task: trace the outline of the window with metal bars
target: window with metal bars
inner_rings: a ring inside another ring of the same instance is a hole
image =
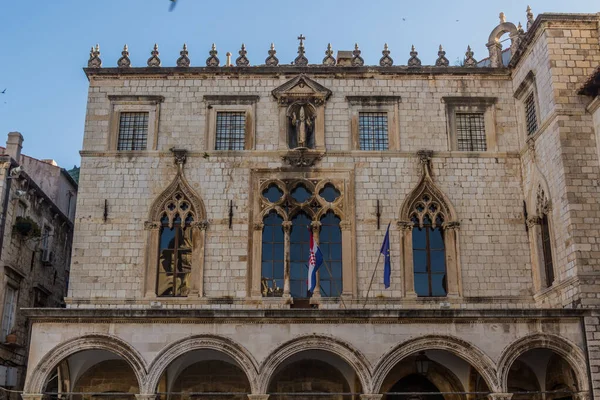
[[[534,134],[537,130],[538,126],[537,125],[537,120],[535,100],[533,92],[526,97],[525,103],[525,112],[526,122],[527,134],[530,135]]]
[[[215,150],[244,150],[245,146],[245,122],[246,112],[228,112],[217,112],[216,123],[216,133]]]
[[[460,151],[486,151],[487,149],[485,126],[483,113],[456,113],[456,126],[457,148]]]
[[[149,117],[149,112],[121,112],[120,116],[119,133],[118,137],[117,150],[146,150],[147,146],[148,125]]]
[[[386,112],[359,112],[359,145],[361,150],[377,150],[379,151],[388,149],[388,117]]]

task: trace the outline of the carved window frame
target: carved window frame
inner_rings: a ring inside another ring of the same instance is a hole
[[[378,112],[387,114],[388,129],[388,147],[387,151],[394,150],[400,150],[399,117],[399,105],[401,101],[401,96],[346,96],[349,105],[350,117],[351,142],[350,147],[353,150],[381,152],[386,150],[360,150],[360,139],[359,118],[360,113],[365,113]]]
[[[130,112],[144,112],[148,113],[148,129],[146,150],[118,150],[119,152],[136,153],[145,152],[151,150],[157,150],[161,102],[165,101],[163,96],[140,96],[118,95],[109,95],[108,98],[110,102],[109,133],[107,148],[110,151],[117,151],[120,125],[121,113]]]
[[[157,295],[159,253],[160,249],[160,236],[162,225],[161,219],[166,214],[171,224],[177,212],[177,208],[173,210],[169,209],[169,204],[181,202],[175,197],[179,194],[190,206],[185,215],[180,215],[183,221],[188,214],[194,218],[188,229],[192,229],[192,246],[190,286],[188,298],[204,297],[204,265],[206,232],[208,225],[204,204],[201,198],[189,184],[183,175],[183,160],[178,165],[178,171],[173,181],[154,201],[149,210],[148,218],[144,225],[147,234],[146,243],[144,297],[152,299],[159,299],[169,301],[175,300],[182,297],[161,297]]]
[[[518,128],[525,141],[530,138],[538,136],[542,125],[536,80],[536,77],[532,70],[529,72],[515,91],[513,96],[518,101],[520,106],[517,109]],[[531,96],[533,96],[537,126],[536,131],[530,134],[527,127],[526,106],[526,101]]]
[[[403,286],[403,296],[407,298],[424,299],[456,298],[462,296],[462,283],[459,242],[459,230],[460,224],[453,206],[446,196],[433,181],[430,171],[431,151],[420,151],[419,156],[423,172],[421,180],[405,200],[400,210],[400,218],[397,222],[401,247],[401,270],[403,275],[401,279]],[[426,194],[429,198],[439,206],[439,213],[445,218],[442,227],[445,249],[447,293],[446,297],[417,297],[414,285],[414,268],[412,235],[415,225],[411,220],[417,205]]]
[[[218,153],[226,153],[235,152],[241,150],[216,150],[217,116],[218,112],[245,112],[245,131],[244,150],[254,150],[256,141],[255,133],[256,131],[256,105],[259,100],[259,95],[205,95],[203,99],[206,104],[206,117],[205,150]]]
[[[284,235],[290,235],[292,216],[309,204],[285,212],[279,202],[271,204],[263,198],[262,192],[272,184],[276,184],[284,193],[282,200],[299,184],[304,184],[310,188],[314,188],[313,193],[318,193],[330,182],[341,194],[332,204],[321,200],[319,212],[310,211],[306,213],[312,217],[312,228],[315,239],[318,244],[320,228],[320,219],[332,210],[341,220],[340,224],[342,243],[342,281],[341,296],[346,299],[357,295],[357,280],[354,239],[356,234],[354,225],[351,221],[353,214],[353,184],[354,180],[353,172],[340,170],[314,171],[308,176],[291,171],[279,173],[275,178],[270,170],[255,170],[252,175],[250,186],[250,201],[253,206],[250,213],[250,239],[248,251],[249,257],[247,288],[247,296],[265,301],[273,297],[263,297],[261,290],[263,219],[273,210],[283,218]],[[274,298],[285,303],[293,302],[288,284],[284,284],[283,296]],[[313,295],[310,300],[312,304],[317,304],[322,301],[317,280],[317,286]],[[289,279],[289,258],[287,254],[284,263],[284,279]],[[285,251],[289,251],[289,246]]]
[[[548,196],[547,186],[538,183],[534,192],[530,195],[530,200],[535,206],[535,212],[527,218],[527,224],[530,237],[532,263],[533,267],[533,271],[534,288],[536,293],[550,289],[558,283],[559,279],[556,266],[557,266],[554,226],[552,214],[552,204]],[[547,221],[550,247],[549,251],[551,255],[553,277],[553,281],[549,286],[547,277],[546,264],[547,263],[543,246],[543,241],[542,222],[545,215]]]
[[[448,138],[448,147],[450,151],[456,151],[472,153],[480,153],[483,151],[472,151],[458,150],[458,141],[456,115],[460,113],[471,114],[483,114],[487,150],[484,152],[497,152],[498,150],[496,129],[495,106],[497,99],[496,97],[466,97],[443,97],[442,100],[445,104]]]

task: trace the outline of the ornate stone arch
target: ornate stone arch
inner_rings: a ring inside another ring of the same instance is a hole
[[[504,13],[500,13],[499,17],[501,23],[494,28],[489,37],[487,45],[489,51],[490,65],[492,67],[503,67],[502,56],[502,47],[500,39],[505,33],[508,33],[511,40],[511,56],[515,55],[524,34],[523,30],[519,23],[519,28],[510,22],[506,22]]]
[[[42,393],[45,384],[50,373],[64,360],[71,355],[87,350],[105,350],[121,357],[130,365],[137,379],[139,388],[144,387],[146,381],[147,371],[146,362],[138,351],[129,344],[116,336],[100,334],[92,334],[75,338],[62,343],[56,346],[42,357],[35,367],[32,365],[28,366],[32,371],[26,382],[24,389],[24,393]]]
[[[442,226],[446,253],[447,283],[447,297],[459,297],[462,293],[462,288],[460,272],[460,256],[458,234],[459,223],[456,211],[448,198],[438,187],[432,179],[431,166],[432,151],[421,150],[417,153],[422,169],[422,177],[417,185],[406,198],[401,207],[397,223],[400,233],[401,253],[402,269],[404,273],[404,288],[403,292],[405,297],[416,297],[416,293],[414,288],[412,232],[414,225],[410,218],[414,217],[422,227],[424,216],[429,215],[435,227],[437,216],[442,217],[443,222]]]
[[[586,367],[587,363],[584,353],[578,346],[566,339],[552,334],[536,333],[521,338],[510,344],[505,348],[498,362],[498,381],[502,392],[507,392],[508,388],[508,377],[512,364],[524,353],[533,349],[548,349],[563,357],[568,363],[575,373],[579,392],[585,392],[589,391],[589,384]]]
[[[302,336],[293,339],[280,345],[268,355],[262,363],[259,370],[259,375],[256,393],[267,393],[270,381],[273,377],[275,372],[282,362],[293,355],[304,351],[313,350],[317,350],[327,352],[342,359],[346,363],[353,368],[359,379],[364,393],[371,393],[371,375],[370,371],[371,367],[366,357],[358,350],[354,348],[349,344],[333,337],[313,334],[309,336]]]
[[[194,220],[190,225],[192,232],[192,256],[191,285],[189,297],[198,297],[203,296],[203,283],[205,232],[208,227],[208,223],[205,206],[201,198],[189,184],[185,178],[183,169],[186,159],[186,150],[173,149],[177,171],[173,180],[169,185],[153,202],[149,210],[148,219],[145,223],[145,228],[148,232],[147,238],[144,295],[148,298],[157,297],[156,289],[157,281],[156,277],[159,259],[159,246],[161,226],[161,220],[165,215],[169,221],[169,227],[173,227],[173,220],[177,214],[184,220],[190,215]]]
[[[163,373],[169,365],[179,357],[194,350],[202,350],[204,349],[217,351],[227,355],[236,362],[239,367],[243,370],[247,377],[253,393],[261,393],[257,391],[258,369],[258,365],[250,352],[241,345],[230,339],[225,337],[214,335],[198,335],[196,336],[186,337],[168,345],[159,352],[149,366],[148,373],[147,383],[145,387],[146,393],[155,393],[160,379]]]
[[[444,350],[462,359],[467,362],[480,373],[490,389],[494,392],[498,392],[499,387],[495,365],[491,358],[474,345],[456,337],[444,335],[427,335],[427,336],[411,339],[394,347],[380,358],[373,371],[373,392],[378,394],[385,379],[392,369],[403,359],[420,351],[431,350]]]

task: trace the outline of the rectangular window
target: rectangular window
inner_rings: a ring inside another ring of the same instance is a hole
[[[0,334],[0,341],[4,342],[8,334],[10,334],[14,326],[17,301],[18,290],[8,285],[5,287],[4,310],[3,308],[2,326]]]
[[[541,233],[543,256],[543,261],[545,270],[546,280],[546,286],[549,287],[553,285],[554,279],[553,261],[552,259],[551,244],[550,233],[549,229],[548,218],[545,213],[541,219]]]
[[[376,150],[380,151],[388,149],[388,117],[386,112],[359,112],[359,146],[361,150]]]
[[[246,112],[231,112],[217,112],[216,125],[216,135],[215,150],[244,150],[245,146],[245,137],[246,131],[245,127],[246,123]]]
[[[39,308],[46,307],[48,304],[48,296],[45,292],[38,288],[34,288],[34,305],[33,303],[34,308]]]
[[[456,120],[457,151],[487,151],[485,126],[484,119],[484,113],[456,113]]]
[[[41,246],[42,250],[48,250],[49,248],[49,240],[51,233],[50,227],[46,226],[43,229]]]
[[[533,92],[526,97],[525,103],[525,111],[527,134],[531,135],[536,132],[538,128],[537,124],[537,120],[535,100]]]
[[[148,126],[149,116],[149,112],[120,112],[119,134],[118,137],[117,150],[146,150],[147,146]]]

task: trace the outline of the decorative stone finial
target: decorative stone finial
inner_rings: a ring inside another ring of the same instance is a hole
[[[206,61],[206,65],[209,67],[218,67],[220,63],[220,61],[218,57],[217,56],[218,52],[216,48],[216,46],[213,42],[210,52],[209,50],[209,57]]]
[[[335,66],[336,64],[336,60],[333,56],[333,52],[331,44],[332,43],[328,43],[327,48],[325,52],[326,57],[323,60],[323,65],[330,66]]]
[[[506,18],[504,12],[500,12],[499,16],[500,24],[506,23]]]
[[[415,49],[414,45],[413,44],[411,50],[410,54],[411,58],[408,61],[408,66],[411,67],[420,67],[421,65],[421,60],[417,57],[418,53]]]
[[[449,66],[449,61],[445,56],[446,52],[443,49],[442,45],[440,43],[438,54],[438,58],[436,61],[435,65],[438,66],[442,66],[444,67]]]
[[[517,26],[517,30],[519,34],[519,35],[523,35],[525,33],[522,25],[520,21]]]
[[[183,172],[182,171],[187,159],[187,150],[185,149],[179,149],[174,147],[170,149],[169,149],[173,154],[174,158],[174,162],[177,167],[178,165],[179,172]]]
[[[129,58],[129,53],[127,44],[125,44],[122,53],[121,51],[122,57],[119,58],[117,62],[117,66],[120,68],[128,68],[131,66],[131,62]]]
[[[533,15],[531,7],[528,4],[526,11],[527,18],[527,22],[526,26],[528,31],[530,29],[534,22],[534,15]]]
[[[147,63],[148,67],[160,67],[161,65],[161,61],[159,57],[158,45],[155,43],[153,50],[151,53],[151,57],[148,59]]]
[[[294,65],[299,66],[307,66],[308,64],[308,60],[305,56],[305,48],[303,42],[306,38],[301,33],[300,35],[297,39],[300,41],[298,49],[298,55],[294,61]]]
[[[250,63],[247,57],[246,58],[247,53],[246,48],[244,43],[242,43],[240,52],[239,53],[240,56],[236,59],[236,66],[239,66],[244,67],[249,66]]]
[[[469,45],[465,54],[464,65],[464,67],[476,67],[477,65],[477,61],[473,58],[474,52],[471,50],[470,45]]]
[[[102,66],[102,62],[100,58],[100,51],[99,44],[96,44],[95,49],[93,45],[90,51],[90,57],[88,61],[88,68],[101,68]]]
[[[268,52],[269,56],[266,58],[265,63],[268,66],[276,66],[280,63],[279,62],[278,58],[275,56],[276,54],[274,43],[271,43],[271,46],[269,51]]]
[[[187,46],[184,42],[183,47],[183,48],[180,52],[180,56],[177,60],[176,63],[177,67],[182,67],[186,68],[190,66],[190,60],[188,56],[189,53],[187,49]]]
[[[364,65],[364,61],[362,57],[360,57],[361,52],[357,43],[355,43],[355,48],[353,51],[353,57],[351,61],[351,65],[354,66],[362,66]]]
[[[225,67],[231,67],[234,65],[231,62],[232,53],[231,52],[227,52],[226,54],[226,58]]]
[[[384,43],[384,48],[382,52],[383,57],[380,58],[380,60],[379,65],[383,67],[388,67],[393,65],[393,60],[390,56],[390,51],[387,43]]]

